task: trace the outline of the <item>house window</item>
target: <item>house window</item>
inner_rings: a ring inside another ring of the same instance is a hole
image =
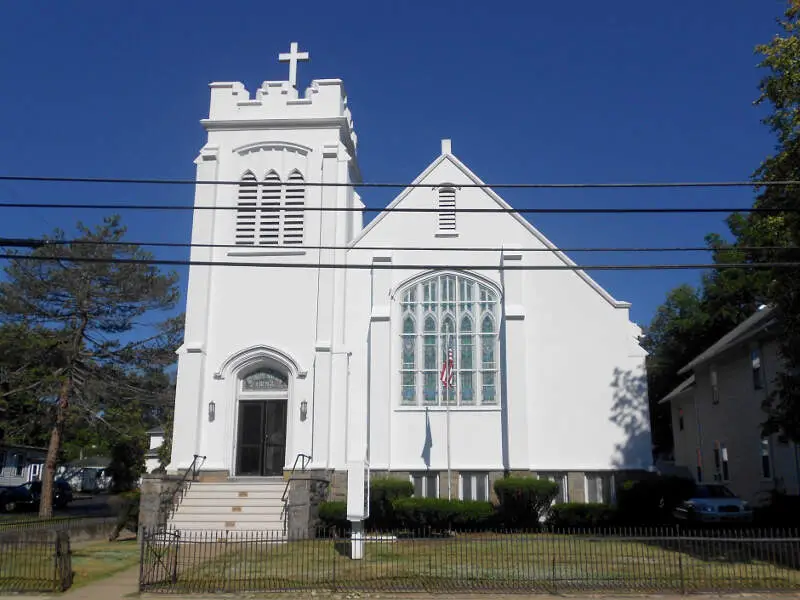
[[[412,474],[411,478],[414,489],[414,497],[421,498],[438,498],[438,474],[427,472],[426,473]]]
[[[696,452],[696,458],[697,462],[696,467],[696,477],[698,483],[702,483],[703,481],[702,455],[701,449],[697,447]]]
[[[720,442],[715,442],[714,453],[714,460],[716,475],[716,479],[723,481],[729,481],[729,465],[727,447],[723,444],[718,443]]]
[[[456,228],[456,191],[454,187],[445,185],[439,189],[438,200],[438,213],[439,219],[438,226],[440,231],[445,232],[455,232]]]
[[[305,187],[303,175],[295,170],[290,174],[285,187],[276,171],[270,171],[265,177],[263,185],[259,186],[256,176],[249,170],[242,176],[238,191],[235,232],[235,244],[245,246],[295,246],[303,244],[305,207]]]
[[[763,479],[771,479],[772,475],[771,455],[770,448],[770,442],[769,438],[761,438],[761,471]]]
[[[719,395],[718,378],[716,369],[712,368],[710,372],[711,391],[712,399],[712,404],[719,404]]]
[[[679,407],[678,416],[678,426],[680,431],[684,431],[684,418],[683,409]]]
[[[499,348],[498,333],[498,295],[493,289],[466,276],[451,274],[436,274],[411,285],[400,293],[401,331],[400,369],[401,401],[403,405],[498,405]],[[444,387],[439,378],[451,350],[453,361],[452,385]]]
[[[538,472],[536,477],[551,481],[558,485],[558,492],[554,500],[554,503],[564,503],[569,502],[568,485],[567,474],[562,472]]]
[[[488,473],[484,472],[465,472],[460,475],[461,483],[461,500],[489,501],[489,482]]]
[[[751,364],[752,368],[753,388],[758,391],[764,387],[763,376],[761,364],[761,354],[760,349],[756,348],[751,351]]]
[[[586,503],[597,503],[612,504],[615,500],[614,479],[613,474],[607,473],[585,474]]]

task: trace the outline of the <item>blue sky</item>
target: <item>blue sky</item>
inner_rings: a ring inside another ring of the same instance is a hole
[[[753,46],[770,40],[785,4],[776,0],[751,0],[656,3],[627,0],[611,2],[366,2],[162,2],[115,3],[83,1],[5,3],[0,24],[0,173],[18,175],[193,178],[195,155],[204,142],[199,120],[208,114],[209,81],[243,81],[251,92],[265,79],[285,79],[287,68],[276,59],[292,40],[311,53],[311,62],[300,64],[299,86],[303,90],[312,78],[343,78],[359,137],[359,158],[365,181],[409,182],[438,155],[440,138],[452,138],[454,153],[486,182],[575,182],[745,180],[773,148],[773,138],[759,120],[764,110],[753,106],[760,76]],[[531,215],[530,220],[559,246],[702,246],[705,233],[725,230],[718,215]],[[748,206],[753,200],[750,188],[717,190],[521,190],[500,192],[515,207]],[[192,203],[192,186],[75,185],[0,182],[0,201]],[[669,289],[684,281],[697,282],[700,273],[687,271],[592,272],[615,297],[633,302],[632,318],[646,324]],[[102,212],[1,210],[0,236],[34,236],[79,220],[100,220]],[[124,212],[132,241],[190,241],[190,212],[149,214]],[[571,255],[580,264],[704,261],[705,254],[647,255]],[[370,208],[387,204],[396,192],[370,189],[363,194]],[[188,249],[155,252],[166,258],[188,258]]]

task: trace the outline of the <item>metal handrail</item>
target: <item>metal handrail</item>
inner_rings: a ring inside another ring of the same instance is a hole
[[[207,457],[195,454],[193,456],[193,460],[189,467],[184,473],[182,477],[173,491],[169,503],[170,516],[175,513],[189,487],[187,480],[191,472],[192,480],[193,482],[195,480],[199,471],[198,459],[202,458],[204,462]]]
[[[295,458],[290,474],[287,480],[281,500],[285,504],[290,484],[296,472],[298,460],[301,460],[301,472],[305,472],[307,465],[312,461],[312,456],[302,453],[298,453]]]

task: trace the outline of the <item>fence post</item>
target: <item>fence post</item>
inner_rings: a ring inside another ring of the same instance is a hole
[[[147,528],[143,525],[139,530],[140,557],[139,566],[139,583],[138,588],[141,593],[143,590],[144,568],[145,546],[147,538]]]
[[[334,551],[332,555],[333,562],[332,569],[332,592],[336,594],[336,568],[338,549],[338,530],[335,530],[333,534],[333,549]]]
[[[682,596],[686,594],[684,573],[683,568],[682,554],[683,554],[682,548],[680,526],[676,523],[675,528],[678,554],[679,572],[681,591]]]
[[[178,565],[178,557],[180,550],[180,531],[175,531],[175,548],[173,566],[171,580],[173,586],[177,583],[178,575],[177,577]]]

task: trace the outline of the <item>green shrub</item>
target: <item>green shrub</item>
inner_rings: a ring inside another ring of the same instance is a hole
[[[329,501],[320,503],[318,510],[318,516],[321,527],[328,529],[333,529],[342,533],[349,530],[350,524],[347,518],[347,510],[345,501]]]
[[[376,529],[389,529],[397,525],[392,504],[395,500],[413,496],[413,485],[408,479],[393,478],[377,478],[370,481],[370,516],[367,523],[368,527]]]
[[[431,498],[401,498],[394,501],[393,506],[396,523],[400,528],[415,531],[475,530],[491,527],[494,522],[494,509],[491,503],[487,502],[439,499]]]
[[[618,516],[627,525],[667,524],[673,521],[672,512],[679,503],[689,498],[695,489],[695,484],[693,480],[687,478],[672,476],[666,476],[649,479],[625,481],[617,491],[617,498]]]
[[[608,505],[599,503],[562,503],[553,505],[550,509],[547,521],[548,525],[556,529],[570,529],[599,528],[613,525],[616,512],[614,508]]]
[[[546,480],[529,477],[507,477],[494,482],[494,490],[499,501],[498,512],[498,518],[501,526],[507,528],[539,528],[540,518],[556,496],[559,489],[557,483]]]

